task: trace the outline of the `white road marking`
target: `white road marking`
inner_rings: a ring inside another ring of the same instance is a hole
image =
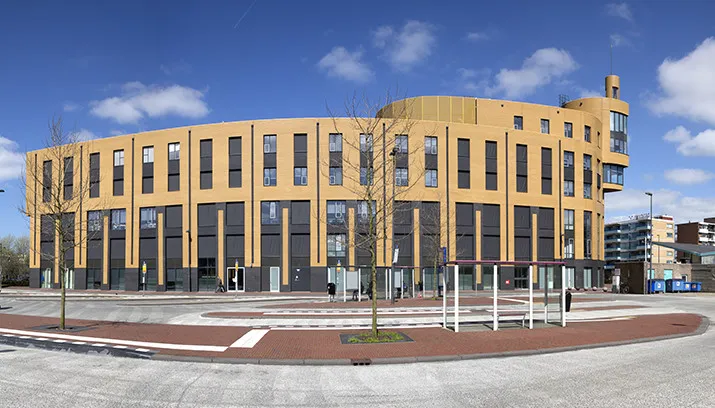
[[[498,299],[504,300],[521,303],[523,304],[527,304],[529,303],[527,299],[526,301],[522,300],[508,297],[498,297]],[[490,297],[490,299],[493,299],[493,297]]]
[[[136,349],[135,350],[135,351],[140,352],[150,352],[151,350],[143,348],[138,348]]]
[[[264,316],[298,315],[307,316],[331,314],[348,315],[360,316],[367,315],[372,315],[371,311],[340,312],[309,311],[301,312],[287,312],[281,311],[279,312],[264,312]],[[389,315],[437,315],[437,314],[441,315],[442,311],[440,310],[429,311],[419,310],[413,311],[381,311],[378,313],[382,316]],[[460,313],[466,313],[464,314],[472,313],[472,311],[468,309],[460,309]],[[454,313],[454,309],[451,309],[447,312]]]
[[[297,331],[310,330],[366,330],[371,328],[371,326],[365,325],[366,326],[352,327],[289,327],[272,327],[271,330]],[[382,330],[389,329],[408,329],[431,328],[442,327],[442,324],[426,324],[417,326],[407,325],[381,326],[378,328]]]
[[[177,350],[202,351],[215,352],[223,352],[228,348],[224,346],[198,345],[177,344],[152,342],[136,341],[113,339],[91,337],[49,333],[41,333],[41,335],[45,337],[57,339],[53,342],[62,343],[69,341],[82,341],[91,343],[100,342],[136,347],[153,348]],[[15,334],[21,336],[25,335],[36,336],[40,333],[30,331],[0,328],[0,333]]]
[[[252,329],[237,340],[229,347],[233,348],[252,348],[270,331],[265,329]]]
[[[92,346],[97,347],[106,347],[107,345],[108,344],[100,343],[93,343]]]

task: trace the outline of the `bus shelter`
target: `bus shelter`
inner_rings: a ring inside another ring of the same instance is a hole
[[[443,327],[447,329],[447,279],[448,267],[452,265],[454,276],[454,281],[458,282],[460,265],[482,265],[493,268],[493,275],[492,296],[493,300],[492,311],[492,328],[495,332],[499,326],[499,308],[498,304],[499,286],[499,268],[505,266],[517,266],[528,267],[528,309],[524,311],[528,316],[529,329],[533,329],[534,313],[534,267],[538,268],[542,266],[551,267],[561,267],[561,281],[559,306],[560,312],[560,325],[566,328],[566,292],[565,262],[551,261],[505,261],[483,260],[454,260],[444,263],[445,270],[441,277],[443,290],[443,305],[442,309],[443,319]],[[460,319],[459,314],[459,298],[460,294],[459,285],[454,285],[454,331],[459,332]],[[544,323],[548,323],[549,288],[547,284],[544,288]]]

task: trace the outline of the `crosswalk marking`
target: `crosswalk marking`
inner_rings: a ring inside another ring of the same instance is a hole
[[[265,329],[252,329],[247,333],[233,343],[229,348],[252,348],[270,331]]]

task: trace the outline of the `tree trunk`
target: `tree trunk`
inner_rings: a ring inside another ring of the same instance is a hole
[[[65,330],[65,299],[66,295],[65,282],[66,267],[60,273],[61,296],[60,303],[60,319],[59,330]]]
[[[376,339],[378,335],[377,320],[377,293],[376,270],[376,266],[374,261],[372,262],[371,271],[372,293],[372,302],[371,306],[372,310],[372,337],[373,335]]]

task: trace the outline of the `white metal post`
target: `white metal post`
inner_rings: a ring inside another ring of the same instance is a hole
[[[415,291],[415,272],[414,268],[411,269],[412,277],[412,290],[411,294],[412,298],[416,298],[417,297]]]
[[[529,329],[533,329],[533,265],[529,265],[529,280],[528,278],[529,284]]]
[[[401,269],[400,271],[401,277],[400,281],[401,289],[401,298],[404,299],[404,292],[406,288],[406,285],[404,285],[404,269]]]
[[[388,270],[388,272],[385,277],[386,296],[386,299],[390,299],[389,294],[389,276],[390,270]]]
[[[498,284],[499,280],[498,275],[498,266],[494,264],[493,269],[493,326],[494,331],[498,330],[498,314],[497,310]]]
[[[566,291],[565,278],[566,274],[564,264],[561,267],[561,283],[562,281],[561,290],[561,326],[566,328]]]
[[[358,294],[359,302],[361,302],[362,288],[361,272],[361,268],[358,268]]]
[[[459,333],[459,286],[458,281],[459,265],[455,263],[454,272],[454,277],[455,277],[454,281],[455,287],[454,304],[455,312],[454,310],[455,322],[455,332]]]
[[[343,291],[344,303],[347,302],[346,290],[347,274],[347,269],[346,269],[343,276]]]
[[[446,275],[447,273],[446,268],[446,264],[445,266],[442,275],[442,283],[443,289],[442,287],[443,303],[443,328],[447,328],[447,306]]]

